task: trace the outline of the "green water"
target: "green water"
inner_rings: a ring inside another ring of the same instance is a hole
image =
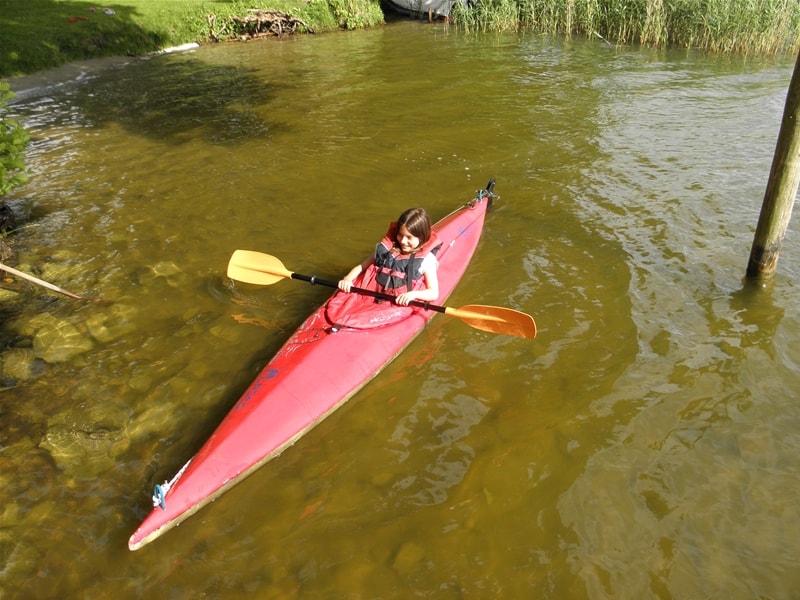
[[[28,288],[24,303],[3,321],[3,340],[14,349],[40,349],[42,328],[56,322],[74,328],[82,349],[63,360],[39,361],[33,377],[11,381],[0,397],[0,586],[4,598],[709,598],[793,598],[800,584],[799,474],[800,325],[796,300],[800,244],[790,230],[773,284],[753,290],[742,283],[793,64],[613,47],[592,42],[523,36],[465,36],[441,25],[401,22],[370,31],[221,46],[98,68],[88,65],[76,80],[22,93],[14,109],[32,130],[32,178],[8,203],[33,225],[19,233],[20,262],[74,293],[113,300],[113,304],[86,304]],[[423,204],[436,219],[466,200],[491,177],[500,196],[472,265],[448,305],[479,303],[515,308],[535,316],[540,333],[534,341],[490,335],[442,315],[362,392],[272,463],[177,528],[135,554],[126,541],[149,509],[152,487],[173,475],[199,448],[264,364],[329,291],[291,280],[260,289],[227,280],[226,261],[237,247],[274,254],[291,270],[335,279],[367,254],[390,222],[407,206]]]

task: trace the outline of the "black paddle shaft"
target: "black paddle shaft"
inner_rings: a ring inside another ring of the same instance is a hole
[[[321,285],[338,289],[338,283],[331,281],[318,278],[315,276],[304,275],[296,273],[291,274],[292,279],[302,280],[310,283],[313,285]],[[352,292],[376,298],[395,301],[395,296],[384,293],[357,287],[353,287],[350,292]],[[442,313],[446,313],[446,307],[431,304],[427,302],[415,301],[410,301],[410,305]]]

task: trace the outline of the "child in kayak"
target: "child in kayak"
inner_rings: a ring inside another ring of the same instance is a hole
[[[431,302],[437,299],[439,295],[437,270],[438,266],[436,255],[441,243],[432,228],[429,216],[423,208],[409,208],[401,214],[397,221],[391,224],[388,232],[377,246],[371,258],[354,267],[339,281],[338,286],[341,291],[350,293],[356,279],[363,274],[358,285],[393,295],[395,304],[407,307],[411,301]]]

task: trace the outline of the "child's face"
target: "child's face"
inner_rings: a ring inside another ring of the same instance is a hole
[[[396,240],[402,252],[406,254],[411,252],[418,248],[420,244],[420,240],[416,236],[412,235],[405,225],[400,225],[397,233]]]

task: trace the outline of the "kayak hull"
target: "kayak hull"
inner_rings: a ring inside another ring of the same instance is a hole
[[[149,543],[205,506],[279,454],[343,404],[372,379],[414,339],[436,313],[418,308],[407,318],[397,323],[367,330],[337,329],[327,320],[324,304],[308,317],[258,375],[199,451],[154,498],[156,505],[129,539],[129,549],[136,550]],[[435,224],[434,228],[444,243],[438,255],[440,300],[446,299],[461,278],[477,246],[490,200],[480,193],[477,198]]]

